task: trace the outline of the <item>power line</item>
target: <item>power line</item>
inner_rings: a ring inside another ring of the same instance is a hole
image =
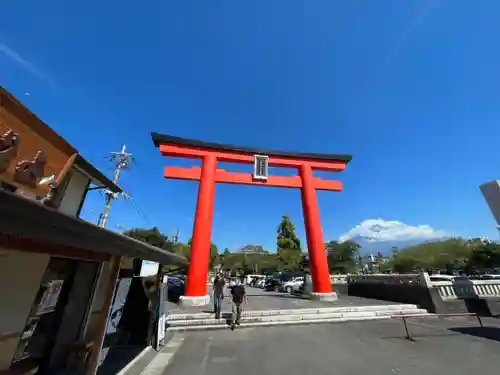
[[[122,187],[123,192],[123,196],[126,201],[130,201],[136,211],[141,217],[149,226],[158,228],[148,216],[139,206],[137,202],[131,194],[127,192]],[[172,236],[173,243],[177,243],[179,239],[179,228],[177,228],[176,233],[176,234]]]
[[[153,227],[156,227],[146,214],[142,211],[133,197],[129,196],[128,197],[127,201],[128,200],[131,202],[135,209],[144,220],[145,221],[150,225]]]

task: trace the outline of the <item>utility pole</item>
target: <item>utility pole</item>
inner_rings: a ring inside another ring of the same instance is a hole
[[[179,237],[179,229],[177,229],[177,231],[174,237],[173,238],[173,242],[175,245],[178,241]]]
[[[133,161],[133,154],[126,152],[126,145],[123,145],[121,152],[111,152],[110,160],[115,163],[115,169],[113,183],[117,186],[122,170],[130,168]],[[98,225],[100,227],[105,227],[109,218],[112,203],[115,198],[116,200],[116,194],[110,191],[111,190],[106,190],[106,200],[104,212],[100,215]]]
[[[110,274],[106,276],[105,301],[107,301],[101,311],[99,317],[98,326],[94,334],[94,343],[88,363],[85,375],[96,375],[100,362],[106,357],[102,358],[102,350],[108,324],[112,310],[112,302],[115,297],[120,273],[120,268],[124,257],[120,255],[115,255],[110,258],[109,264]],[[133,157],[131,153],[126,153],[126,147],[124,144],[120,152],[111,152],[110,159],[115,165],[115,169],[113,183],[117,186],[122,170],[130,168],[133,161]],[[99,218],[98,226],[104,228],[108,220],[112,202],[116,199],[117,195],[108,189],[105,190],[106,200],[104,211]],[[89,306],[90,308],[87,312],[87,319],[90,313],[90,310],[94,304],[96,296],[97,286],[100,285],[103,274],[103,262],[99,267],[98,276],[94,285],[92,298]]]

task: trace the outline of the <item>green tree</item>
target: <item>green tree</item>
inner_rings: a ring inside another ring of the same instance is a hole
[[[215,265],[220,263],[220,259],[217,246],[213,243],[211,243],[210,248],[209,269],[213,268]],[[191,236],[188,240],[187,248],[186,246],[182,247],[182,251],[185,253],[190,253],[192,244],[192,238]],[[184,255],[189,259],[190,259],[190,256]]]
[[[230,268],[228,266],[230,260],[231,254],[229,249],[227,248],[226,247],[223,253],[220,258],[221,258],[220,260],[223,268],[226,269]]]
[[[353,272],[356,268],[356,260],[358,252],[360,247],[357,243],[350,241],[339,242],[337,241],[330,241],[324,245],[327,252],[327,257],[329,268],[332,272],[339,273],[348,273]]]
[[[173,243],[168,239],[168,236],[162,234],[156,226],[150,229],[136,228],[124,231],[123,235],[146,243],[150,245],[164,249],[171,252],[175,252],[173,247]]]
[[[452,238],[450,239],[421,244],[404,249],[396,253],[391,261],[395,272],[414,272],[423,269],[436,269],[440,270],[462,268],[467,265],[474,246],[468,245],[467,242],[460,238]]]
[[[277,229],[277,255],[279,263],[281,269],[291,271],[295,271],[299,269],[303,254],[302,252],[300,240],[295,232],[295,227],[288,216],[283,216],[281,221]]]
[[[276,254],[271,254],[267,253],[269,254],[263,254],[259,259],[258,263],[258,267],[259,273],[268,274],[273,274],[277,272],[279,268],[278,260]]]
[[[278,269],[278,262],[277,255],[266,250],[260,245],[246,245],[237,251],[233,252],[226,248],[220,256],[220,261],[224,270],[232,270],[239,273],[253,273],[274,274]]]
[[[177,243],[173,245],[173,248],[175,253],[184,257],[190,261],[190,251],[191,249],[189,245],[179,242],[177,242]]]
[[[500,244],[494,243],[487,241],[485,241],[481,243],[474,243],[471,252],[469,261],[467,265],[470,270],[474,269],[483,270],[495,268],[500,266]]]
[[[209,268],[211,269],[215,266],[219,264],[220,264],[221,261],[217,246],[213,243],[211,243],[210,248],[210,255]]]

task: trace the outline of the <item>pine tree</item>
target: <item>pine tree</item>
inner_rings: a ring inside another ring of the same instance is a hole
[[[295,232],[295,227],[288,216],[283,216],[281,221],[277,229],[277,256],[281,270],[294,271],[300,269],[303,253],[302,255],[301,242]]]

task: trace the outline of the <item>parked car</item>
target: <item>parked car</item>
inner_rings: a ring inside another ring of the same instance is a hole
[[[168,277],[167,281],[168,295],[168,301],[177,303],[182,295],[184,295],[185,291],[185,282],[182,280],[176,277]]]
[[[259,285],[260,284],[266,280],[266,277],[264,276],[253,276],[248,284],[249,285],[253,287],[258,287]]]
[[[266,280],[264,287],[265,291],[280,291],[281,281],[278,279],[273,278],[271,279]]]
[[[266,280],[267,280],[266,278],[262,278],[259,280],[258,281],[256,286],[259,288],[264,288]]]
[[[299,290],[300,288],[304,283],[304,277],[294,277],[292,280],[282,283],[280,290],[289,293],[295,292]]]

